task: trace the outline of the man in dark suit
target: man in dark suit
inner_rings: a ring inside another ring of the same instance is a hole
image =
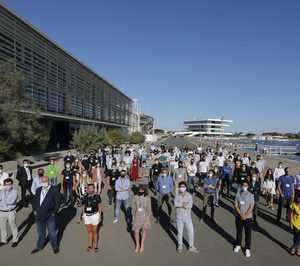
[[[23,167],[20,167],[17,172],[16,177],[16,178],[19,182],[19,186],[21,187],[21,199],[23,207],[28,207],[28,205],[30,201],[26,199],[26,191],[27,189],[32,197],[31,189],[33,177],[32,179],[32,169],[29,165],[29,161],[26,159],[24,160],[23,161]]]
[[[30,254],[34,254],[43,249],[44,247],[46,235],[46,227],[48,230],[50,243],[51,243],[53,250],[55,254],[59,253],[59,248],[57,240],[56,230],[55,215],[59,209],[61,200],[58,188],[49,184],[48,177],[43,176],[41,179],[42,187],[38,188],[32,202],[33,211],[34,211],[36,215],[36,219],[38,238],[37,245],[35,249]]]

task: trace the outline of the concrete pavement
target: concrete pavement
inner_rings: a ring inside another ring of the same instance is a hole
[[[78,265],[242,265],[291,265],[299,263],[299,257],[291,257],[286,250],[292,245],[292,235],[287,223],[283,221],[279,226],[275,224],[276,207],[273,211],[265,207],[265,202],[262,198],[259,207],[258,228],[252,233],[252,251],[251,258],[246,258],[241,250],[238,254],[233,253],[233,247],[235,239],[235,230],[234,217],[232,213],[233,198],[221,198],[220,208],[216,208],[215,218],[218,224],[212,224],[208,218],[202,223],[198,222],[202,207],[201,189],[194,198],[193,218],[195,231],[195,244],[200,250],[199,254],[190,254],[185,247],[182,254],[176,253],[176,226],[167,222],[165,217],[160,224],[155,224],[152,218],[152,229],[148,231],[144,253],[134,254],[134,241],[131,233],[127,232],[124,214],[121,215],[119,223],[113,225],[113,208],[104,211],[104,220],[100,232],[99,253],[87,252],[85,250],[87,246],[87,233],[84,225],[75,223],[75,210],[61,209],[58,216],[58,232],[61,252],[57,255],[53,255],[49,242],[44,250],[34,255],[29,254],[31,250],[35,248],[36,238],[36,224],[27,223],[30,209],[21,209],[17,215],[17,222],[20,228],[21,241],[16,249],[10,247],[11,243],[0,248],[0,265]],[[183,145],[198,145],[194,140],[184,138],[176,138],[161,141],[169,145],[175,145],[179,147]],[[101,195],[104,207],[108,201],[105,188]],[[156,201],[151,193],[154,210]],[[210,214],[209,207],[206,214]],[[168,213],[165,205],[164,211]]]

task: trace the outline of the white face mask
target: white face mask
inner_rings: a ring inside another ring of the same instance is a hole
[[[12,185],[9,185],[5,186],[6,191],[7,190],[10,190],[12,187]]]
[[[282,165],[279,165],[279,168],[282,168]]]
[[[28,165],[27,163],[25,164],[24,165],[25,168],[29,166]]]
[[[43,188],[47,188],[49,184],[47,183],[49,182],[42,182],[42,186]]]
[[[4,171],[1,169],[0,172],[1,173]]]
[[[252,178],[253,182],[256,182],[256,178]]]
[[[86,176],[87,178],[87,174],[83,174],[84,179]]]
[[[165,177],[168,175],[165,173],[163,173],[162,176]]]
[[[181,193],[184,193],[186,191],[186,187],[180,187],[179,189]]]
[[[249,187],[243,186],[242,189],[243,192],[247,192],[248,188]]]
[[[210,174],[207,176],[212,177],[213,177],[213,174]]]

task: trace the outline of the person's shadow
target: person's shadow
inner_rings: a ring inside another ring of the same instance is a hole
[[[18,229],[19,233],[25,226],[25,228],[21,235],[19,235],[19,239],[18,242],[21,242],[23,239],[27,234],[28,233],[35,222],[35,216],[33,212],[31,212],[28,216],[26,220],[25,220],[19,225]],[[10,236],[7,241],[9,242],[12,238],[12,236]]]
[[[170,218],[165,212],[161,210],[160,214],[160,216],[158,212],[158,208],[157,201],[154,197],[151,197],[151,201],[152,211],[154,217],[158,218],[158,215],[159,215],[160,225],[168,235],[175,245],[177,246],[177,238],[176,240],[177,231],[176,227],[171,223],[170,222]],[[189,245],[188,242],[183,238],[183,242],[186,246],[188,249]],[[172,214],[174,217],[174,210],[172,210]]]
[[[67,226],[73,219],[76,215],[76,208],[64,208],[60,210],[56,217],[57,233],[57,240],[58,244],[61,242],[64,232]]]

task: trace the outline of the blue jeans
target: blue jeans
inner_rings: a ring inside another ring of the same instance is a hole
[[[56,228],[55,217],[54,215],[51,215],[48,219],[44,221],[40,221],[38,220],[36,221],[37,227],[38,238],[37,245],[37,249],[42,250],[44,247],[46,236],[46,228],[48,229],[49,239],[53,249],[59,248],[58,247],[56,232]]]
[[[183,233],[184,226],[185,226],[187,230],[188,236],[189,247],[193,247],[194,245],[194,229],[192,219],[185,220],[177,219],[176,219],[178,235],[177,233],[177,241],[179,246],[182,245]]]
[[[193,196],[194,191],[195,192],[196,176],[188,176],[189,191]]]
[[[52,178],[50,179],[49,177],[49,180],[50,184],[56,186],[57,184],[57,178]]]
[[[118,219],[120,210],[122,203],[124,204],[125,210],[126,219],[127,223],[130,223],[130,210],[129,206],[130,208],[129,197],[128,199],[120,200],[121,199],[116,199],[115,210],[115,215],[114,213],[115,219]]]
[[[219,190],[217,187],[215,190],[215,202],[213,203],[218,204],[219,204]]]
[[[68,186],[64,186],[64,204],[67,204],[68,193],[69,194],[69,198],[71,206],[74,206],[74,199],[72,187]]]

